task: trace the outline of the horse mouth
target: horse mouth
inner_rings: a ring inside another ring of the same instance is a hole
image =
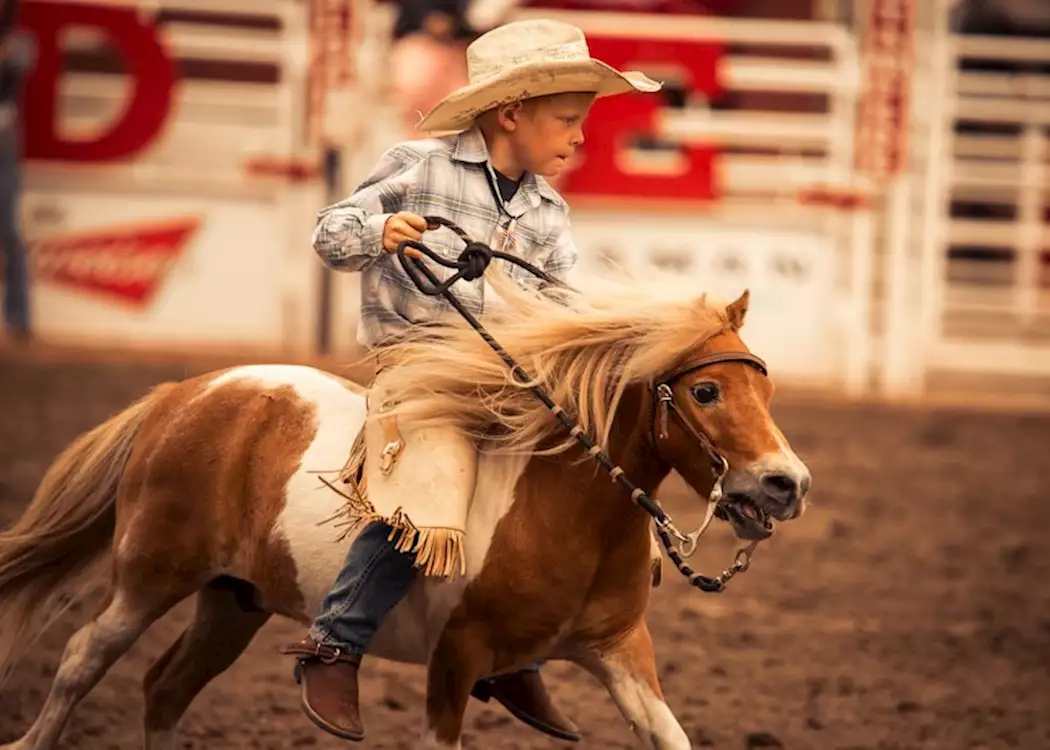
[[[742,539],[751,540],[761,540],[770,537],[773,533],[773,527],[772,520],[768,514],[748,497],[741,494],[730,494],[718,506],[715,511],[715,516],[731,524],[737,536]]]

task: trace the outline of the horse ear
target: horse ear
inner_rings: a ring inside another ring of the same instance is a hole
[[[729,323],[731,327],[734,331],[738,331],[742,326],[748,310],[750,293],[748,289],[745,289],[741,296],[726,307],[726,312]]]

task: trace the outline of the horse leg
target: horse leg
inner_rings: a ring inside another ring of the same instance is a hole
[[[154,662],[144,678],[145,708],[145,750],[174,750],[177,724],[195,697],[209,682],[228,668],[241,654],[259,629],[269,618],[269,613],[242,609],[233,590],[214,583],[198,592],[195,619],[165,653]]]
[[[454,630],[446,628],[432,654],[428,668],[425,729],[419,746],[428,750],[459,750],[463,719],[473,686],[491,661],[491,654],[484,649],[482,637],[463,628]]]
[[[690,750],[690,741],[664,700],[658,680],[652,643],[648,628],[643,621],[624,639],[610,649],[595,653],[579,661],[580,665],[596,676],[608,690],[620,711],[638,737],[642,746],[648,750]]]
[[[148,627],[179,600],[174,597],[149,605],[131,599],[118,589],[99,616],[77,631],[68,641],[48,697],[38,717],[24,737],[0,750],[50,750],[55,747],[63,729],[75,707],[97,683],[117,659],[121,657]]]

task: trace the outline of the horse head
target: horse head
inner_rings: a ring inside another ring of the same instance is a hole
[[[683,356],[677,366],[654,380],[651,436],[657,456],[685,479],[698,494],[720,502],[714,513],[731,524],[740,539],[763,540],[773,533],[772,520],[784,521],[796,518],[803,513],[811,479],[807,467],[793,452],[769,411],[774,388],[763,361],[752,354],[739,335],[748,309],[749,293],[745,293],[725,308],[725,326]]]

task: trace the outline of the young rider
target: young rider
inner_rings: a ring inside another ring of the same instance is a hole
[[[358,341],[375,350],[410,325],[435,319],[447,309],[447,302],[420,294],[393,254],[402,240],[419,240],[428,227],[424,215],[447,217],[474,238],[516,255],[562,279],[578,256],[570,232],[567,204],[544,179],[557,177],[584,139],[582,126],[596,97],[660,89],[660,84],[637,72],[620,72],[590,56],[583,32],[571,25],[544,19],[509,23],[480,36],[467,50],[470,83],[444,98],[419,123],[420,130],[456,134],[394,145],[353,195],[321,212],[313,239],[317,253],[331,269],[362,272],[362,301]],[[407,594],[422,567],[430,575],[449,576],[462,565],[462,539],[475,476],[476,450],[471,440],[454,430],[417,430],[400,435],[401,445],[394,466],[383,466],[379,455],[391,443],[381,424],[370,421],[366,429],[368,498],[379,519],[365,525],[349,550],[346,561],[305,640],[283,650],[298,658],[303,710],[320,727],[340,737],[359,741],[365,735],[358,705],[358,670],[383,617]],[[557,738],[579,740],[578,729],[551,702],[536,667],[476,683],[474,696],[497,699],[522,721]],[[453,291],[474,314],[484,313],[485,279],[458,282]],[[462,246],[455,234],[443,228],[427,235],[427,245],[453,258]],[[382,370],[370,390],[370,412],[381,400]],[[438,560],[432,550],[459,550]]]

